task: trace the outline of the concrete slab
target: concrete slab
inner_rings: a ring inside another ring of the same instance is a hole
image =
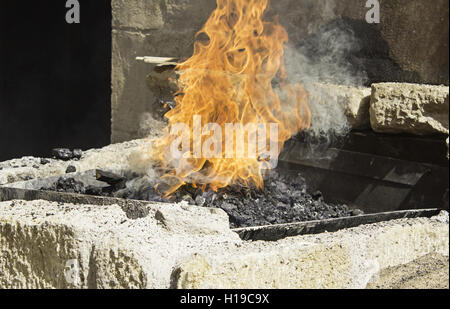
[[[276,242],[245,242],[229,229],[227,217],[223,211],[182,205],[151,205],[148,217],[130,220],[118,205],[100,207],[89,205],[78,205],[37,201],[14,201],[0,203],[0,288],[365,288],[373,276],[385,269],[409,263],[428,254],[439,254],[448,257],[448,212],[432,218],[405,219],[364,226],[337,232],[287,238]]]
[[[382,133],[404,133],[422,136],[437,134],[449,135],[449,86],[443,86],[421,85],[416,84],[400,83],[381,83],[372,85],[372,94],[370,110],[370,117],[372,129],[377,132]]]

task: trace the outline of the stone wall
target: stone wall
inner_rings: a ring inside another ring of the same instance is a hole
[[[352,33],[358,42],[358,48],[349,53],[347,70],[358,72],[364,71],[367,75],[364,82],[367,86],[373,82],[392,81],[449,85],[449,37],[449,4],[447,0],[434,0],[431,5],[428,0],[380,0],[381,8],[381,23],[377,25],[367,24],[365,20],[367,10],[364,0],[274,0],[269,15],[280,15],[280,21],[288,30],[291,46],[314,54],[317,36],[331,29]],[[147,121],[146,128],[151,130],[156,124],[148,114],[156,118],[161,117],[153,112],[158,109],[157,97],[146,87],[145,78],[153,69],[152,65],[135,61],[136,56],[166,56],[187,57],[191,55],[195,33],[200,29],[217,4],[214,0],[112,0],[113,25],[112,86],[112,142],[120,142],[143,136],[148,133],[142,129],[142,121]]]
[[[35,201],[12,201],[0,202],[0,289],[166,289],[170,288],[199,289],[363,289],[370,283],[371,287],[397,285],[401,277],[409,281],[429,281],[416,287],[423,288],[437,287],[448,288],[448,263],[449,235],[448,212],[443,212],[437,217],[396,220],[328,233],[290,237],[277,241],[265,241],[249,242],[241,240],[229,227],[228,216],[221,210],[204,208],[179,204],[148,204],[148,216],[135,220],[128,218],[123,210],[117,205],[103,206],[57,203],[39,200]],[[406,269],[399,273],[397,269],[403,265],[412,266],[420,260],[420,273],[414,269]],[[430,256],[441,256],[442,263],[434,264]],[[390,279],[394,273],[399,277]]]
[[[144,113],[153,111],[156,98],[146,86],[146,77],[152,70],[152,65],[139,63],[134,59],[138,56],[189,56],[192,51],[194,33],[199,30],[215,7],[215,1],[209,0],[112,0],[113,21],[112,76],[112,142],[119,142],[133,139],[140,135],[140,124]]]

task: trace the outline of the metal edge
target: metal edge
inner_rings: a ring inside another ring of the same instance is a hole
[[[354,217],[349,217],[319,221],[302,222],[296,223],[268,226],[233,229],[237,233],[243,241],[277,241],[284,238],[305,235],[311,235],[329,232],[336,232],[343,229],[354,228],[359,226],[401,219],[407,219],[423,217],[428,218],[434,217],[440,213],[442,209],[423,209],[419,210],[412,210],[388,212],[358,216]]]
[[[27,201],[40,200],[44,200],[52,202],[82,204],[101,206],[117,205],[122,208],[130,219],[135,219],[147,217],[149,213],[148,207],[151,205],[157,205],[162,203],[133,200],[129,200],[117,198],[94,196],[70,193],[39,190],[22,189],[10,187],[4,187],[0,186],[0,201],[23,200]]]

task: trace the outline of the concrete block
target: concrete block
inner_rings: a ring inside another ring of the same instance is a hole
[[[274,242],[244,242],[229,228],[227,215],[220,210],[189,206],[182,204],[148,204],[148,216],[134,220],[128,218],[123,210],[117,205],[107,206],[77,205],[39,201],[10,201],[0,203],[0,288],[201,288],[364,288],[383,270],[412,262],[429,254],[448,256],[448,212],[433,218],[405,219],[358,227],[337,232],[293,237]]]
[[[223,211],[177,205],[152,205],[148,217],[130,221],[119,206],[104,207],[85,205],[59,204],[42,201],[25,202],[20,201],[0,203],[0,288],[75,288],[90,289],[105,288],[109,289],[150,288],[166,288],[170,287],[171,273],[174,265],[184,258],[197,252],[207,253],[209,247],[224,246],[224,250],[240,242],[239,237],[228,229],[228,218]],[[161,213],[166,217],[177,216],[176,222],[160,218]],[[65,268],[75,262],[75,268]]]
[[[371,124],[374,131],[382,133],[404,133],[418,135],[449,134],[449,87],[399,83],[381,83],[372,85],[372,94],[370,112]]]
[[[196,289],[201,288],[223,288],[227,289],[240,288],[282,289],[303,288],[309,289],[338,288],[366,288],[368,283],[377,279],[379,272],[387,268],[406,264],[431,253],[437,253],[448,257],[448,213],[444,213],[439,218],[427,219],[398,220],[344,230],[334,233],[294,237],[271,243],[267,242],[248,243],[234,251],[218,255],[196,255],[187,260],[174,271],[175,287],[180,288]]]

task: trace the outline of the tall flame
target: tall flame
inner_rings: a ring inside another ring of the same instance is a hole
[[[158,189],[168,195],[172,194],[181,186],[187,183],[206,189],[218,190],[231,184],[252,185],[262,188],[264,184],[262,175],[266,161],[260,157],[267,149],[258,149],[258,156],[240,156],[235,154],[231,157],[225,154],[226,144],[224,140],[217,141],[222,157],[195,157],[194,152],[202,147],[202,141],[220,136],[210,131],[200,131],[194,119],[201,117],[202,126],[211,123],[217,124],[226,132],[226,124],[278,124],[278,136],[263,136],[267,146],[276,140],[279,154],[286,141],[301,130],[307,129],[310,124],[310,112],[308,106],[308,95],[300,84],[288,84],[283,58],[285,45],[288,41],[287,31],[276,21],[266,21],[262,19],[270,0],[217,0],[217,7],[196,37],[193,56],[177,66],[179,91],[175,99],[176,107],[165,115],[169,123],[164,137],[155,141],[152,156],[166,172],[162,179]],[[184,123],[191,129],[190,148],[180,157],[174,157],[170,150],[172,144],[178,137],[170,134],[170,128],[179,123]],[[252,134],[257,135],[261,140],[261,131],[257,131],[256,126],[249,126],[244,149],[248,149]],[[195,134],[200,134],[202,138],[196,138]],[[236,131],[233,136],[237,138]]]

